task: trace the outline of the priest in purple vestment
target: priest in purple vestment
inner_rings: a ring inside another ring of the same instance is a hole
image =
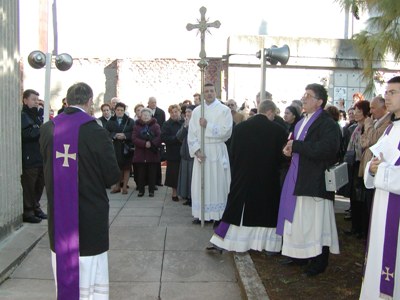
[[[292,158],[281,193],[277,227],[277,233],[283,237],[282,254],[289,257],[294,258],[293,262],[309,263],[304,273],[308,276],[314,276],[325,271],[328,264],[329,252],[337,254],[339,249],[333,202],[336,193],[326,190],[324,171],[337,162],[341,134],[339,126],[324,109],[328,97],[326,89],[321,84],[308,84],[305,89],[305,93],[302,98],[305,115],[296,125],[293,135],[294,139],[288,141],[282,152],[287,156]]]
[[[107,252],[109,248],[109,228],[108,224],[109,210],[109,200],[105,189],[118,182],[120,173],[112,143],[107,131],[99,125],[88,113],[93,104],[93,92],[90,86],[85,83],[76,83],[68,89],[66,98],[69,105],[64,112],[45,124],[41,128],[40,143],[41,151],[44,161],[44,170],[47,196],[48,200],[48,228],[52,258],[53,269],[56,281],[57,299],[108,299],[109,290],[108,285],[108,261]]]

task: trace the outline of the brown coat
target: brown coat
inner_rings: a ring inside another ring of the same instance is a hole
[[[365,168],[367,163],[372,159],[373,155],[369,148],[371,146],[375,144],[382,135],[386,129],[391,123],[391,114],[389,112],[378,124],[377,128],[374,128],[374,124],[371,118],[366,118],[364,125],[364,132],[361,136],[361,145],[364,150],[361,158],[358,176],[363,178]]]

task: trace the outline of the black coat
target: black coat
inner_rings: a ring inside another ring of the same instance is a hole
[[[166,121],[163,125],[161,129],[161,140],[166,146],[166,153],[165,157],[167,161],[181,161],[180,150],[182,142],[177,138],[176,134],[180,129],[184,121],[180,119],[176,121],[170,118],[170,119]]]
[[[161,129],[166,119],[166,116],[164,111],[158,107],[156,107],[155,112],[153,116],[157,121],[157,122],[159,125]]]
[[[22,165],[23,169],[38,168],[43,166],[43,161],[40,152],[39,140],[40,134],[40,127],[42,124],[41,116],[38,113],[37,108],[30,108],[23,104],[21,115],[21,127],[22,149]]]
[[[132,164],[133,150],[128,153],[124,153],[124,149],[125,145],[131,149],[133,149],[132,135],[134,123],[134,120],[128,117],[125,113],[119,126],[118,124],[116,116],[111,117],[109,121],[106,124],[105,128],[108,130],[113,141],[116,157],[119,165],[121,169],[129,167]],[[126,139],[124,140],[116,139],[115,136],[118,133],[124,133]]]
[[[327,192],[325,182],[325,172],[326,168],[336,163],[338,159],[338,153],[340,145],[341,134],[340,129],[336,122],[331,118],[329,114],[324,111],[320,115],[309,128],[304,141],[293,141],[292,151],[299,154],[298,174],[294,194],[297,196],[303,196],[318,197],[331,200],[334,200],[335,192]]]
[[[78,167],[79,189],[79,222],[80,256],[89,256],[101,254],[109,249],[109,200],[105,189],[118,182],[120,177],[120,170],[117,163],[112,143],[108,133],[105,129],[98,125],[96,121],[91,121],[81,126],[79,131],[78,144],[79,151],[78,155],[79,169]],[[40,145],[41,151],[44,161],[44,171],[46,188],[48,203],[48,229],[51,249],[54,251],[54,226],[53,222],[54,214],[53,210],[54,194],[53,171],[53,137],[54,123],[50,121],[44,124],[41,128]],[[76,108],[69,107],[64,110],[64,113],[69,114],[77,112]]]
[[[279,171],[284,158],[282,151],[283,147],[287,140],[287,133],[283,127],[271,121],[265,115],[259,114],[247,120],[236,125],[231,140],[231,165],[232,179],[226,207],[223,215],[222,220],[230,224],[240,225],[243,208],[243,226],[262,227],[276,227],[279,207],[280,193],[280,180]]]
[[[103,116],[97,119],[100,120],[102,124],[103,127],[106,128],[106,125],[111,118],[108,120]]]

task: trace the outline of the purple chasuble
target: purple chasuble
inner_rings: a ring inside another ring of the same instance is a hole
[[[276,232],[279,235],[283,236],[285,220],[292,222],[296,205],[296,196],[294,195],[294,191],[297,179],[298,172],[299,154],[297,153],[292,153],[292,157],[290,166],[286,176],[282,190],[279,209],[277,225]],[[296,138],[303,122],[304,122],[305,118],[302,118],[296,125],[294,131],[294,140],[304,141],[307,134],[308,129],[319,116],[322,113],[323,109],[319,108],[311,117],[304,127],[298,139]]]
[[[53,171],[54,193],[54,244],[56,256],[56,262],[57,300],[68,300],[79,299],[79,201],[78,178],[78,144],[79,130],[81,125],[94,119],[84,112],[80,111],[72,114],[61,114],[53,119],[54,126],[53,147]]]
[[[380,291],[381,295],[390,296],[388,297],[393,298],[394,284],[396,280],[395,275],[396,260],[398,235],[399,231],[400,211],[400,195],[389,193],[388,205],[387,209],[385,229],[385,233],[383,249],[382,268],[381,272]],[[389,134],[393,126],[394,125],[390,125],[384,134],[389,135]],[[395,165],[398,166],[400,165],[400,158],[396,161]],[[400,142],[398,148],[400,151]]]

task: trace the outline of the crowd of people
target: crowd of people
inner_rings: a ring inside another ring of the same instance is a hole
[[[54,267],[73,257],[93,257],[104,261],[103,253],[107,251],[108,228],[101,220],[92,220],[96,226],[89,230],[90,210],[81,213],[81,203],[85,202],[94,188],[98,188],[99,210],[107,214],[108,210],[103,201],[107,199],[105,188],[111,188],[111,193],[128,194],[128,177],[133,176],[138,197],[143,197],[148,186],[148,197],[153,197],[160,186],[165,185],[172,190],[171,200],[191,206],[193,223],[213,222],[214,232],[208,250],[245,252],[251,249],[283,254],[282,265],[304,265],[304,275],[315,276],[325,271],[328,265],[330,253],[339,255],[339,243],[334,210],[334,201],[337,194],[350,198],[350,206],[346,219],[351,220],[351,229],[345,233],[365,240],[370,232],[366,263],[365,283],[362,288],[362,295],[385,293],[400,296],[400,286],[395,284],[388,285],[380,276],[380,266],[390,281],[400,270],[396,238],[391,238],[390,232],[394,227],[398,236],[400,209],[398,184],[394,183],[399,177],[398,120],[400,116],[400,76],[389,80],[385,96],[378,95],[369,101],[357,92],[351,106],[346,112],[342,102],[337,106],[329,105],[327,90],[320,84],[307,84],[303,96],[286,107],[282,118],[271,94],[266,91],[262,102],[260,95],[256,97],[257,109],[250,109],[246,100],[240,108],[234,98],[224,102],[217,100],[215,87],[211,84],[204,85],[204,116],[200,110],[201,95],[197,93],[189,100],[168,106],[169,119],[157,103],[156,97],[149,97],[147,105],[137,104],[132,118],[128,115],[125,104],[115,97],[101,106],[102,116],[97,119],[90,117],[93,97],[90,87],[83,83],[76,84],[69,89],[58,116],[42,126],[43,117],[39,112],[39,94],[33,90],[26,90],[23,95],[22,123],[23,171],[21,178],[24,200],[24,222],[37,223],[48,217],[40,208],[39,201],[46,182],[49,204],[49,231]],[[63,229],[57,221],[62,210],[69,217],[87,225],[71,228],[84,236],[85,240],[79,240],[81,253],[58,254],[66,243],[75,243],[62,234]],[[336,192],[325,190],[325,169],[344,161],[348,164],[349,183]],[[67,174],[68,164],[77,165],[69,154],[82,148],[79,154],[79,165],[90,167],[97,158],[103,162],[108,159],[108,166],[95,166],[99,182],[95,183],[84,174],[86,169],[82,167]],[[79,184],[86,180],[82,186],[78,185],[79,195],[64,189],[54,181],[56,176],[79,176]],[[80,207],[70,210],[59,203],[63,198],[63,192],[75,198]],[[88,243],[90,234],[101,234],[105,240]],[[161,183],[161,160],[166,162],[165,182]],[[71,135],[62,136],[57,129],[63,127],[71,129]],[[384,261],[378,264],[371,259],[370,253]],[[54,166],[62,158],[64,163],[59,168]],[[374,202],[374,195],[381,200],[386,204]],[[77,267],[67,264],[64,271]],[[90,134],[90,144],[84,138]]]

